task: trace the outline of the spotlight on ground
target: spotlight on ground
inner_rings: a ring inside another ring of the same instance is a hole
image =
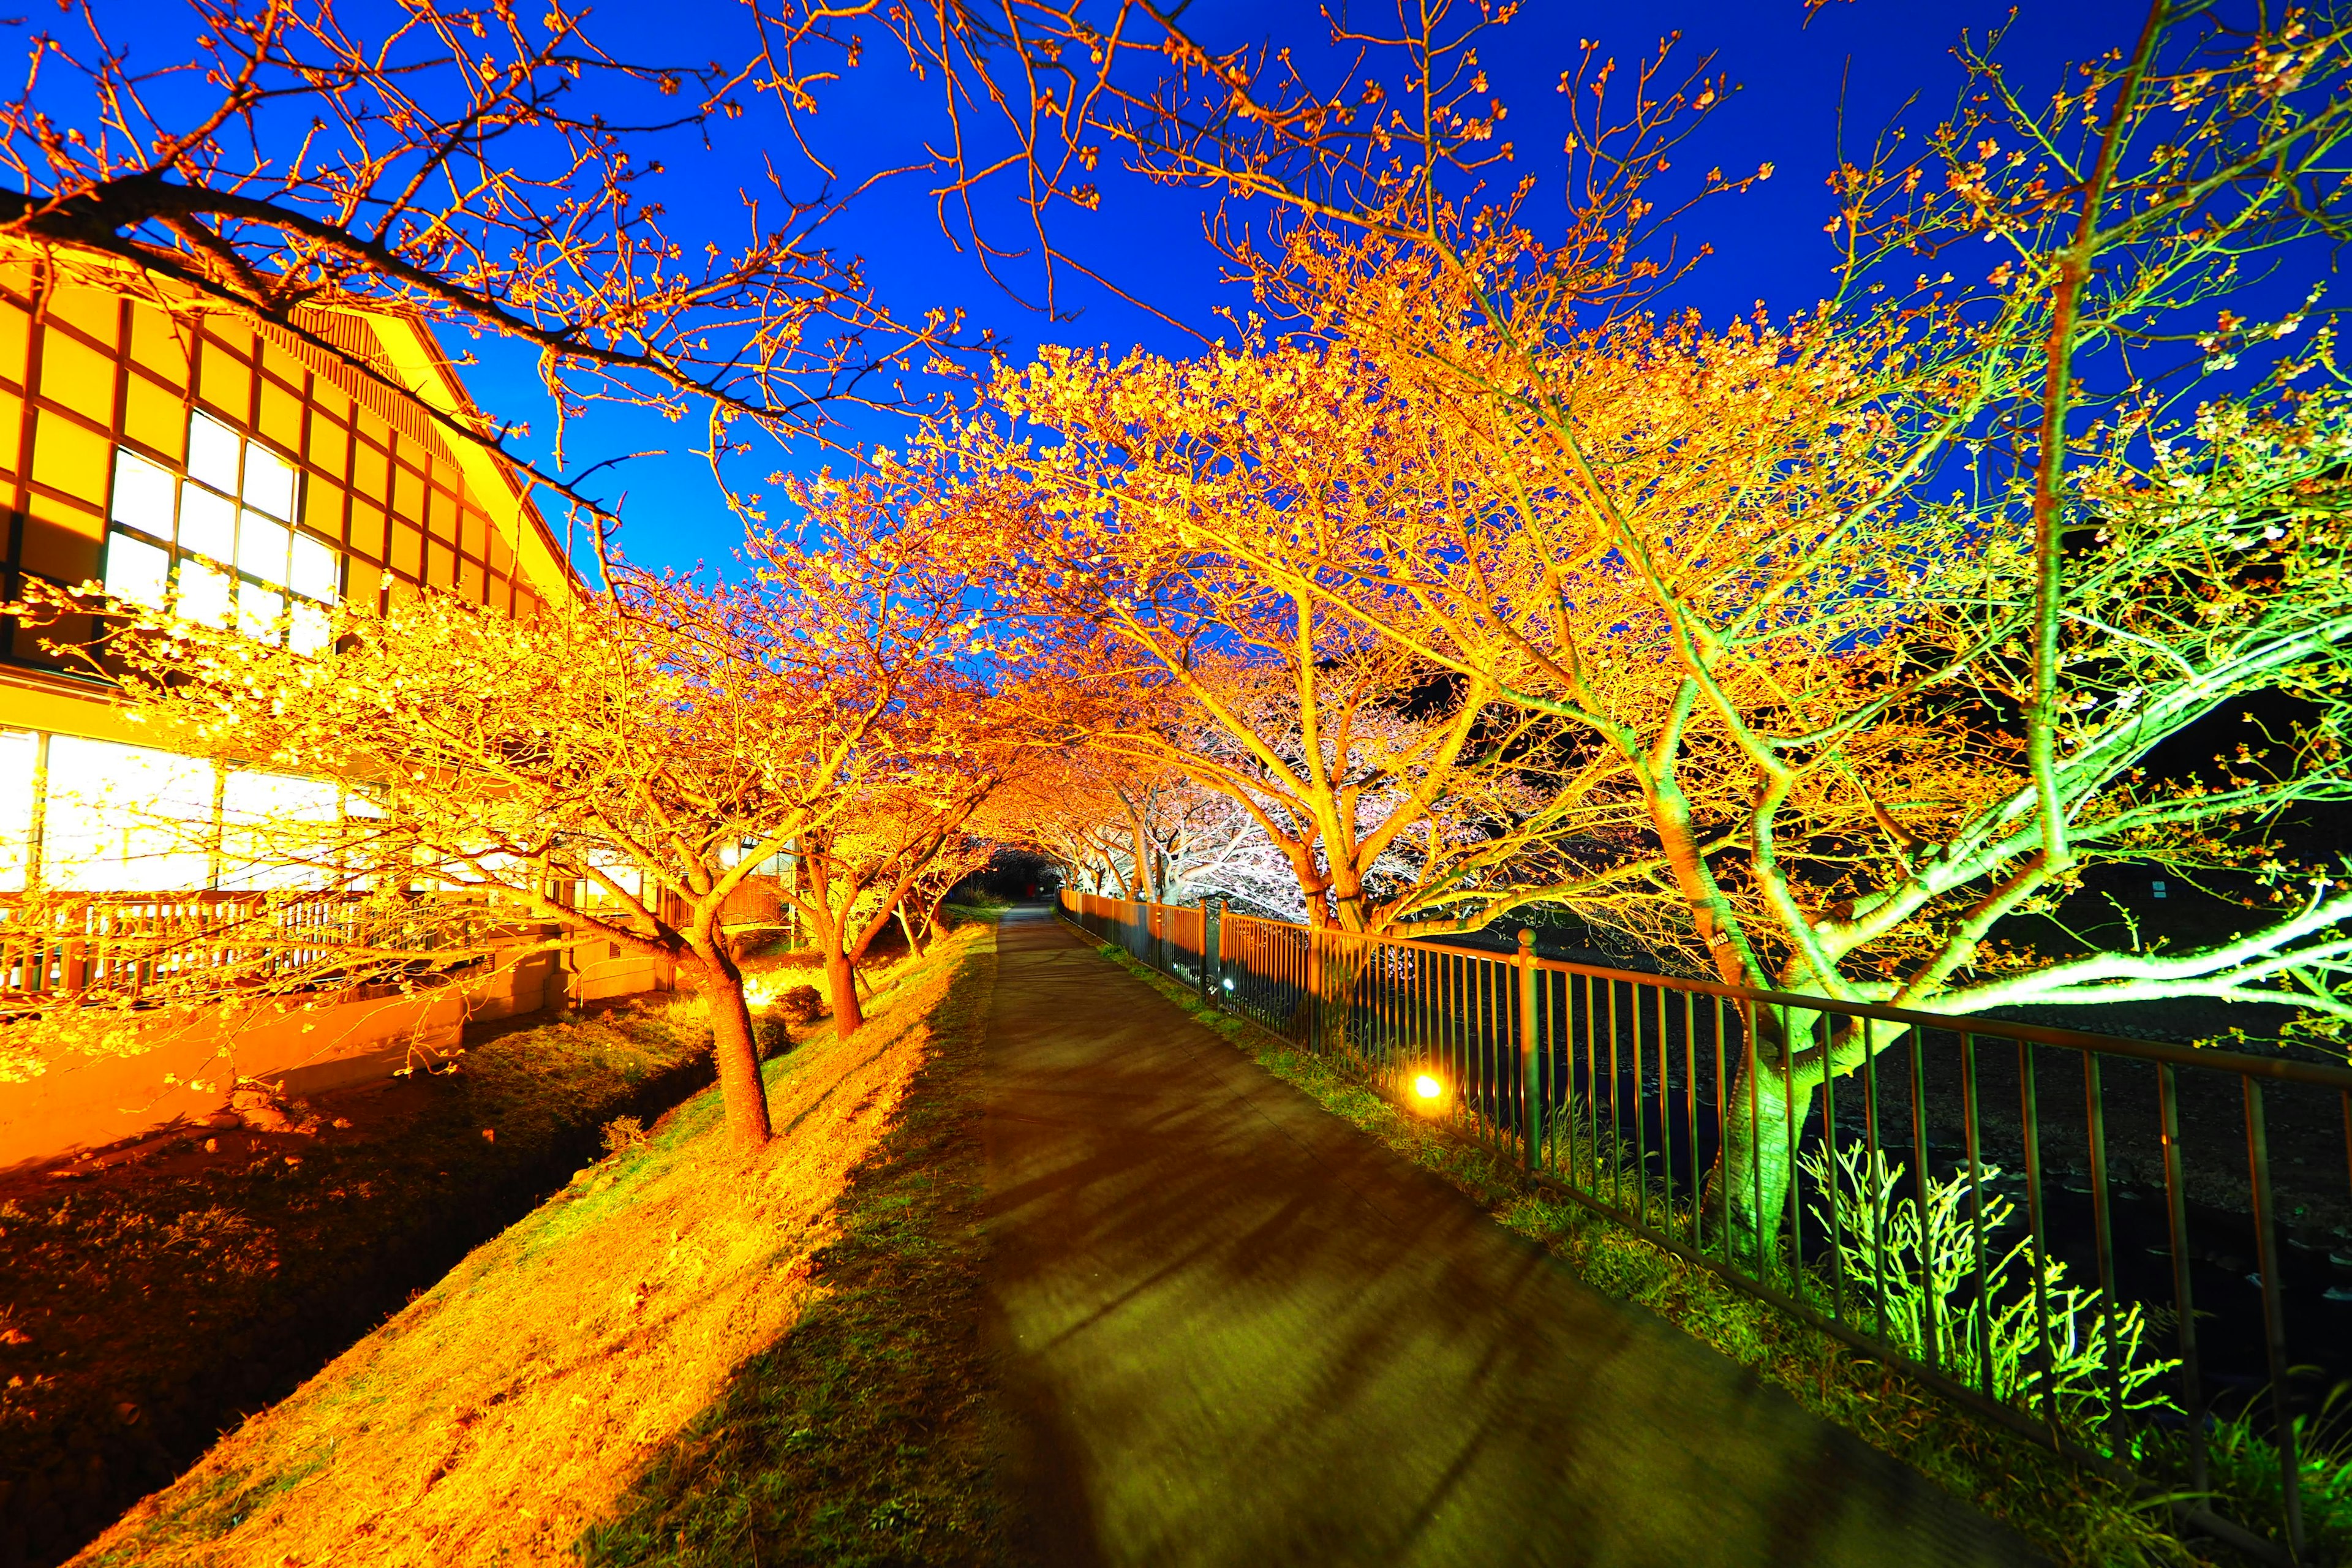
[[[1433,1102],[1442,1099],[1445,1088],[1439,1079],[1428,1074],[1420,1074],[1413,1079],[1413,1088],[1418,1097],[1424,1100]]]

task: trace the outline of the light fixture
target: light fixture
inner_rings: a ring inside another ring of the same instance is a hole
[[[1443,1096],[1445,1089],[1441,1079],[1432,1075],[1424,1073],[1416,1076],[1412,1083],[1416,1093],[1423,1100],[1436,1100]]]

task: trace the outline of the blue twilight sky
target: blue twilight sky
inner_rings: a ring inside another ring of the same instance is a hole
[[[1923,132],[1949,109],[1959,75],[1949,51],[1964,29],[1980,35],[2010,14],[1999,0],[1867,0],[1828,5],[1807,25],[1800,0],[1617,0],[1607,5],[1530,0],[1482,59],[1511,112],[1504,132],[1517,145],[1516,171],[1537,175],[1536,228],[1560,214],[1562,115],[1555,84],[1587,37],[1629,64],[1678,29],[1677,58],[1712,52],[1738,89],[1677,162],[1696,175],[1716,163],[1736,173],[1769,160],[1776,175],[1748,194],[1706,204],[1684,231],[1716,249],[1678,297],[1717,322],[1763,302],[1777,315],[1807,308],[1826,288],[1832,254],[1822,226],[1834,205],[1823,179],[1838,159],[1841,104],[1850,144],[1862,149],[1895,116]],[[961,304],[1024,358],[1041,342],[1184,352],[1183,333],[1083,283],[1066,301],[1079,307],[1072,319],[1052,321],[1000,290],[939,226],[923,176],[914,174],[867,195],[835,232],[838,243],[863,255],[883,298],[903,311]],[[1244,291],[1220,283],[1197,193],[1151,189],[1112,176],[1100,212],[1061,211],[1061,242],[1171,313],[1214,336],[1216,306],[1248,309]],[[648,456],[613,469],[604,495],[623,503],[625,550],[646,564],[723,564],[740,531],[697,459]],[[811,129],[846,174],[914,161],[940,121],[936,97],[886,47],[827,95]],[[681,237],[740,233],[739,193],[758,184],[779,122],[752,116],[709,147],[673,147],[656,193]],[[2053,91],[2068,63],[2132,41],[2144,9],[2125,0],[2026,0],[2000,55],[2032,98]],[[730,52],[732,8],[626,0],[594,12],[590,31],[608,50],[626,58],[714,58]],[[1320,11],[1301,0],[1197,0],[1186,21],[1212,47],[1272,40],[1328,77],[1338,65]],[[525,358],[453,338],[448,346],[482,356],[467,376],[483,405],[545,427],[542,399]],[[599,413],[572,431],[574,467],[625,452],[691,446],[696,431],[625,414]],[[757,455],[746,472],[809,471],[840,458],[814,449]],[[886,416],[858,415],[848,428],[863,445],[898,440],[900,427]],[[1013,213],[999,210],[996,232],[1017,242]],[[1367,26],[1395,12],[1385,5],[1355,19]]]

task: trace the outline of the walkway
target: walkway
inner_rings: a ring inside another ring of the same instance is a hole
[[[1013,1456],[1034,1553],[1047,1564],[1312,1564],[1873,1565],[1916,1568],[2033,1562],[2020,1540],[1651,1316],[1601,1297],[1452,1189],[1395,1157],[1251,1064],[1041,910],[1022,910],[1002,928],[985,1132],[997,1249],[992,1296],[1019,1410]]]

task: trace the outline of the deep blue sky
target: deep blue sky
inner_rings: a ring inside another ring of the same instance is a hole
[[[1763,301],[1778,315],[1809,307],[1826,288],[1832,254],[1822,227],[1834,205],[1823,180],[1837,160],[1841,98],[1849,145],[1862,148],[1916,93],[1906,122],[1924,132],[1950,106],[1959,75],[1949,50],[1964,29],[1980,34],[2008,15],[2004,4],[1868,0],[1828,5],[1807,25],[1799,0],[1616,0],[1605,6],[1532,0],[1484,60],[1511,113],[1505,131],[1517,145],[1517,169],[1538,175],[1537,228],[1560,213],[1561,112],[1554,85],[1587,37],[1629,64],[1679,29],[1678,58],[1713,51],[1739,89],[1677,163],[1697,175],[1715,163],[1735,172],[1770,160],[1775,178],[1746,195],[1708,204],[1685,231],[1716,248],[1680,297],[1717,322]],[[863,202],[839,234],[866,258],[884,298],[906,311],[960,304],[1000,331],[1021,357],[1043,342],[1184,351],[1183,335],[1110,296],[1080,291],[1076,319],[1052,322],[994,289],[940,231],[920,176],[908,176]],[[1248,307],[1240,290],[1220,287],[1196,193],[1152,190],[1110,176],[1100,213],[1062,212],[1062,241],[1173,315],[1216,333],[1215,306]],[[626,465],[608,494],[625,493],[624,548],[639,561],[678,566],[723,563],[740,531],[696,461],[649,458]],[[936,99],[885,46],[873,47],[864,66],[830,92],[812,128],[847,172],[909,162],[940,122]],[[2024,6],[2002,52],[2017,81],[2037,98],[2053,89],[2066,64],[2133,39],[2143,8],[2119,0],[2041,0]],[[680,234],[739,232],[735,193],[756,181],[775,123],[754,117],[709,152],[678,149],[660,193]],[[596,11],[590,30],[609,50],[698,59],[728,52],[729,10],[631,0]],[[1297,0],[1202,3],[1187,15],[1197,36],[1215,46],[1273,39],[1308,61],[1333,59],[1320,13]],[[574,463],[654,446],[677,447],[692,432],[627,416],[598,416],[574,431]],[[541,400],[524,367],[491,351],[468,379],[486,405],[530,416]],[[814,449],[757,457],[758,468],[811,469],[839,458]],[[891,421],[865,415],[851,426],[864,443],[898,438]],[[1385,7],[1356,14],[1360,26],[1394,14]],[[1007,211],[1000,233],[1018,237]]]

